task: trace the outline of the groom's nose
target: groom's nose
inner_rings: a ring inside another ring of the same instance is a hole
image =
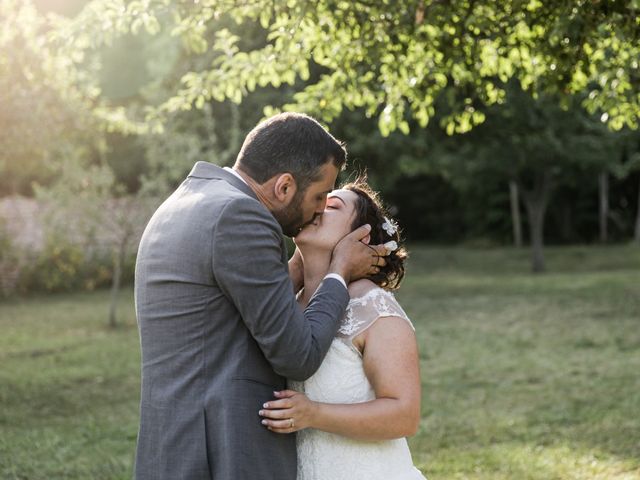
[[[322,200],[320,202],[316,211],[316,214],[322,215],[326,207],[328,199],[326,195],[324,195]]]

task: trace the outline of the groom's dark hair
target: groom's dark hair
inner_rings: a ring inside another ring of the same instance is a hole
[[[346,151],[342,142],[338,141],[314,119],[307,115],[298,113],[280,113],[258,124],[246,137],[236,160],[236,166],[246,173],[258,183],[262,184],[277,174],[288,172],[295,178],[300,193],[304,192],[309,185],[321,177],[320,168],[330,161],[340,170],[346,164]]]

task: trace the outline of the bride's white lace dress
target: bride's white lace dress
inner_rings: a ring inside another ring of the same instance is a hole
[[[378,441],[361,441],[313,429],[305,429],[297,433],[298,469],[297,480],[425,480],[424,476],[414,467],[406,439]],[[337,336],[334,340],[319,370],[305,382],[289,382],[292,389],[303,392],[312,400],[327,403],[361,403],[375,399],[375,393],[365,374],[362,356],[352,342],[354,338],[372,325],[377,319],[387,316],[397,316],[411,322],[392,294],[380,288],[375,288],[359,298],[354,298],[350,301]]]

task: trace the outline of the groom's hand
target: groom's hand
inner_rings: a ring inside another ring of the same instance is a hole
[[[305,394],[291,390],[274,392],[274,396],[278,399],[267,402],[263,405],[263,409],[259,411],[259,415],[264,419],[260,422],[268,429],[276,433],[290,433],[314,426],[315,418],[318,412],[318,404],[308,398]]]
[[[342,276],[347,284],[358,279],[373,275],[379,272],[386,264],[385,258],[389,253],[387,249],[384,245],[378,245],[372,246],[368,244],[371,227],[367,225],[360,227],[346,236],[338,243],[334,249],[329,271],[331,273],[336,273]]]

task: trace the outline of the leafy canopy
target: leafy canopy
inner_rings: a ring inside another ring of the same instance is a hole
[[[467,131],[485,120],[485,107],[505,101],[505,85],[512,77],[535,96],[543,94],[555,96],[568,105],[576,93],[583,94],[583,105],[613,129],[637,128],[640,105],[640,15],[640,0],[544,2],[540,0],[410,0],[402,2],[387,0],[320,0],[312,3],[305,0],[274,1],[270,0],[137,0],[95,0],[59,35],[80,49],[112,40],[114,35],[144,29],[153,35],[164,28],[181,37],[187,49],[194,55],[215,53],[213,60],[199,69],[183,73],[179,90],[151,112],[147,119],[171,112],[202,106],[208,101],[230,99],[236,103],[259,86],[289,84],[303,86],[286,108],[315,113],[330,122],[345,109],[363,108],[368,116],[376,116],[383,136],[397,129],[408,134],[412,118],[423,128],[435,115],[436,108],[447,105],[441,122],[449,134]],[[243,48],[239,31],[258,22],[265,28],[267,41],[255,48]],[[238,28],[210,28],[222,17],[232,18]]]

